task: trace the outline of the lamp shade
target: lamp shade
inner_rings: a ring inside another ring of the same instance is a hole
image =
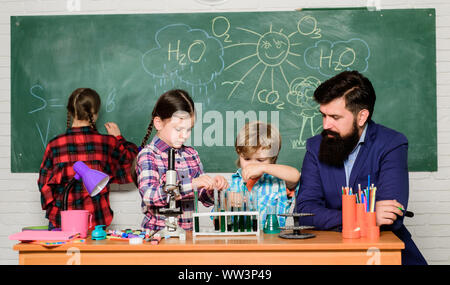
[[[109,180],[109,176],[102,172],[96,170],[90,169],[87,165],[80,161],[77,161],[73,166],[74,171],[76,172],[75,177],[77,180],[82,179],[84,185],[91,197],[96,196],[107,184]]]

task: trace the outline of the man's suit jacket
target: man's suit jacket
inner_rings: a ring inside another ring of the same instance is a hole
[[[408,142],[406,137],[400,133],[369,120],[364,143],[362,144],[352,169],[348,186],[357,191],[359,183],[363,189],[367,186],[369,174],[371,183],[377,186],[376,201],[385,200],[396,200],[406,208],[408,204],[409,189],[408,168],[407,162]],[[297,199],[296,212],[311,213],[316,215],[309,217],[302,217],[301,224],[312,225],[321,230],[336,230],[341,231],[342,225],[342,216],[341,205],[342,201],[341,192],[342,186],[347,186],[344,167],[333,167],[319,161],[318,156],[322,135],[317,135],[307,140],[306,147],[306,152],[302,168],[299,193]],[[425,260],[412,240],[411,235],[403,224],[403,216],[398,216],[397,220],[390,226],[381,226],[381,230],[392,230],[405,244],[405,248],[402,252],[402,264],[426,264]]]

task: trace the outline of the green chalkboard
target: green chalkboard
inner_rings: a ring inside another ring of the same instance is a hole
[[[197,120],[189,143],[199,151],[206,172],[234,172],[236,156],[233,145],[237,131],[246,121],[259,119],[279,125],[283,141],[279,162],[300,168],[304,156],[306,139],[321,131],[321,117],[312,98],[313,91],[323,81],[345,69],[359,70],[373,82],[378,97],[373,120],[404,133],[409,139],[409,170],[414,171],[437,171],[435,9],[419,9],[369,11],[365,9],[323,9],[304,11],[272,12],[108,15],[11,16],[11,172],[38,172],[47,141],[66,130],[66,105],[69,94],[77,87],[89,87],[98,91],[103,101],[98,126],[100,132],[107,133],[102,123],[112,120],[119,125],[125,137],[139,145],[145,133],[151,111],[158,96],[170,88],[186,89],[197,104]]]

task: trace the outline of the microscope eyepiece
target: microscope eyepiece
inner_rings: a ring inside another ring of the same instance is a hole
[[[169,149],[168,158],[168,170],[175,170],[175,150],[172,148]]]

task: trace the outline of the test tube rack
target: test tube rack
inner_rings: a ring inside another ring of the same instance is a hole
[[[251,235],[255,235],[259,237],[260,233],[260,219],[258,211],[224,211],[222,212],[211,212],[193,213],[193,223],[194,229],[192,232],[194,237],[199,235],[214,236],[221,235],[232,236]],[[204,216],[211,217],[220,217],[225,216],[225,224],[228,220],[228,217],[245,216],[253,217],[256,216],[257,227],[256,231],[252,229],[251,231],[240,231],[228,230],[226,225],[224,231],[202,231],[200,225],[198,225],[198,233],[195,229],[197,228],[196,225],[199,219],[196,219],[196,217],[206,217]]]

